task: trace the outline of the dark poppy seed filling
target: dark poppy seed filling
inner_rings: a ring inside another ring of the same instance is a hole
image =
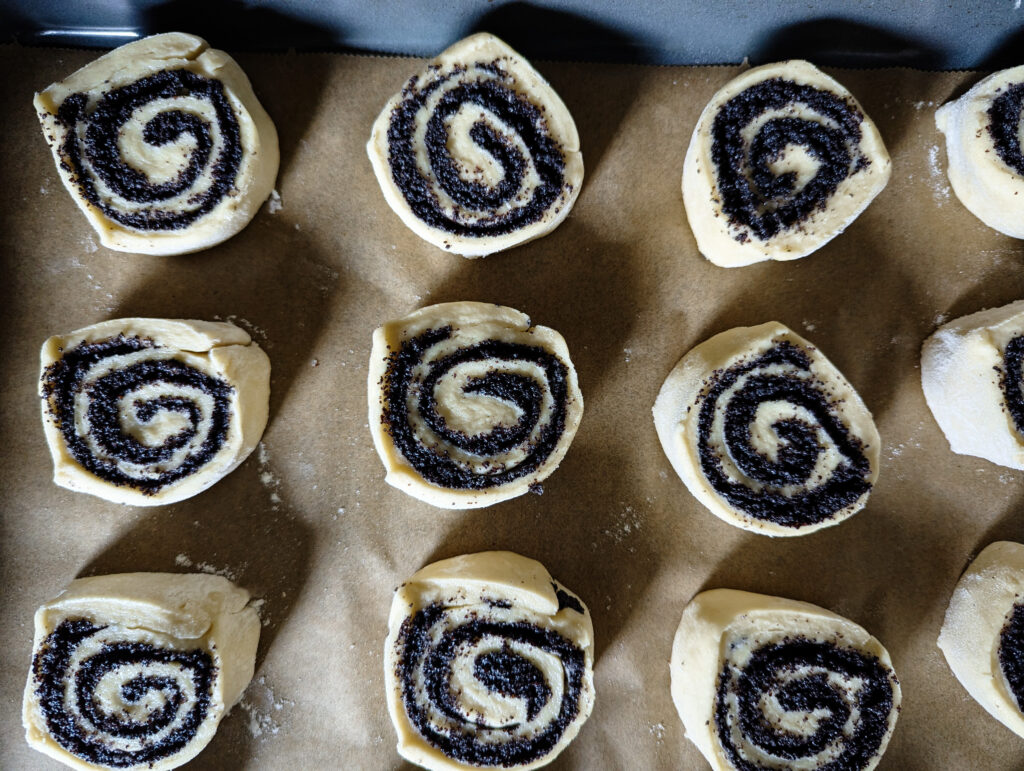
[[[1001,374],[1001,383],[1005,405],[1011,416],[1015,427],[1019,433],[1024,434],[1024,392],[1022,392],[1022,382],[1024,382],[1024,334],[1010,339],[1005,348],[1003,354],[1003,364]]]
[[[1024,603],[1018,602],[1014,605],[1009,619],[1000,632],[998,652],[1000,667],[1019,710],[1024,710]]]
[[[1024,105],[1024,83],[1011,84],[997,97],[993,101],[987,112],[989,119],[988,130],[997,153],[1001,160],[1019,175],[1024,176],[1024,155],[1020,144],[1019,133],[1022,105]]]
[[[86,93],[69,95],[58,108],[57,119],[68,131],[61,149],[62,162],[71,174],[83,198],[101,210],[106,217],[126,227],[144,231],[182,230],[213,210],[235,187],[243,155],[238,119],[220,81],[181,68],[159,72],[103,94],[91,108]],[[137,111],[158,100],[168,100],[166,108],[149,119],[142,131],[145,143],[157,148],[190,137],[194,144],[186,163],[173,180],[156,183],[120,156],[119,139]],[[216,117],[216,126],[185,106],[176,110],[173,100],[186,97],[199,99],[209,103]]]
[[[430,348],[452,337],[451,326],[426,331],[403,342],[400,348],[389,355],[384,382],[383,425],[397,449],[426,481],[448,489],[484,489],[503,485],[537,471],[555,450],[565,430],[568,395],[568,368],[558,357],[541,347],[490,339],[463,347],[436,359],[430,359]],[[492,366],[485,375],[467,379],[461,392],[489,396],[515,406],[520,415],[514,425],[497,425],[485,433],[473,435],[450,429],[438,411],[436,388],[439,381],[456,368],[472,362],[486,362]],[[450,457],[450,448],[475,455],[489,467],[480,472]],[[410,412],[410,394],[414,394],[415,415],[436,439],[436,444],[425,444]],[[543,371],[544,382],[510,369],[520,362],[532,363]],[[503,454],[522,449],[524,456],[508,467],[502,460]],[[542,414],[545,391],[551,395],[550,414]],[[426,375],[417,374],[417,368],[426,366]]]
[[[155,494],[167,486],[198,471],[218,454],[226,441],[232,415],[231,399],[234,389],[228,383],[177,360],[170,351],[165,356],[137,357],[133,362],[131,354],[161,350],[149,339],[121,336],[79,345],[63,352],[62,357],[44,370],[41,390],[69,453],[83,468],[112,485],[131,487],[146,494]],[[124,430],[121,412],[132,409],[138,422],[150,423],[162,413],[174,412],[183,418],[184,427],[155,444],[146,444]],[[85,399],[86,434],[79,434],[81,398]],[[133,401],[131,395],[155,386],[167,392],[156,396],[141,394]],[[212,405],[207,418],[197,400],[204,394]],[[116,357],[127,357],[107,371],[103,369]]]
[[[103,641],[102,633],[107,629],[82,618],[63,621],[41,644],[33,660],[32,675],[41,714],[53,739],[65,750],[89,763],[114,769],[149,765],[180,752],[193,740],[208,715],[217,670],[209,653],[200,649],[183,651],[135,641]],[[97,692],[102,681],[119,680],[118,697],[127,705],[151,704],[142,720],[124,710],[105,709]]]
[[[875,759],[889,731],[894,699],[891,671],[873,654],[795,636],[757,648],[742,668],[727,662],[719,675],[714,714],[717,737],[732,767],[740,771],[757,771],[779,766],[758,763],[756,753],[790,761],[820,759],[815,771],[859,771]],[[774,701],[784,713],[806,714],[806,732],[790,732],[771,719],[764,709]],[[850,733],[845,727],[855,708],[857,713]],[[807,722],[816,713],[814,723]]]
[[[701,469],[712,489],[738,511],[752,518],[794,528],[822,522],[855,503],[870,490],[871,467],[859,439],[849,431],[810,371],[811,361],[805,351],[784,340],[751,361],[717,372],[700,406],[697,441]],[[752,431],[760,405],[771,402],[783,402],[806,411],[813,417],[813,424],[795,415],[777,420],[771,427],[778,441],[774,460],[753,444]],[[842,459],[825,479],[814,485],[813,477],[820,454],[826,450],[818,434],[823,431]],[[723,465],[726,457],[745,478],[737,481],[728,476]],[[723,436],[713,436],[713,426],[718,412],[724,412]]]
[[[713,120],[711,154],[716,173],[722,209],[732,225],[745,228],[736,238],[745,240],[750,233],[762,240],[769,240],[780,232],[801,224],[816,211],[826,208],[828,201],[846,178],[868,166],[871,161],[859,151],[863,115],[851,101],[828,91],[780,78],[771,78],[749,87],[723,104]],[[770,169],[791,146],[800,147],[818,163],[814,177],[798,189],[796,172],[777,174]],[[817,116],[821,121],[792,115],[771,116],[761,124],[750,141],[744,139],[744,130],[766,113],[785,110],[802,104]]]
[[[481,766],[518,766],[540,759],[549,754],[578,715],[584,694],[585,658],[583,650],[556,632],[525,621],[490,621],[476,614],[449,627],[448,609],[441,605],[430,605],[404,621],[397,644],[400,654],[395,675],[401,684],[404,708],[414,727],[429,744],[456,761]],[[452,690],[453,667],[461,654],[488,639],[501,640],[501,646],[474,655],[473,676],[487,691],[525,702],[526,721],[533,722],[553,697],[555,691],[542,672],[522,651],[534,650],[555,656],[562,666],[561,701],[552,720],[529,731],[521,724],[491,725],[468,719],[457,703],[460,694]]]
[[[441,74],[434,72],[424,86],[414,77],[403,93],[403,100],[392,110],[388,130],[388,159],[393,181],[415,215],[426,224],[458,236],[479,237],[507,234],[540,220],[563,196],[565,160],[560,144],[550,135],[543,111],[512,87],[499,62],[483,62]],[[449,150],[450,118],[466,107],[488,113],[502,124],[499,129],[482,116],[469,129],[470,140],[494,159],[504,172],[501,180],[492,186],[466,180],[460,172],[460,163]],[[417,161],[416,128],[427,109],[426,128],[423,140],[430,169],[428,177]],[[540,180],[531,188],[524,184],[531,166]],[[454,211],[442,206],[438,192],[443,192],[454,204]],[[518,141],[513,141],[506,133],[511,132]]]

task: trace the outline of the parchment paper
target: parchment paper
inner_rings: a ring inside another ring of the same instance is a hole
[[[1018,769],[1024,766],[1024,743],[983,712],[954,679],[934,644],[952,586],[974,553],[996,538],[1024,539],[1023,474],[951,453],[924,402],[919,383],[919,344],[943,320],[1024,297],[1023,245],[986,228],[951,195],[933,110],[979,76],[904,70],[830,71],[854,93],[878,125],[893,158],[893,178],[883,193],[846,232],[808,259],[726,270],[700,257],[684,217],[679,182],[685,149],[701,108],[739,69],[538,63],[577,119],[587,171],[581,196],[569,219],[549,237],[476,262],[440,252],[409,233],[385,204],[363,149],[376,113],[421,61],[333,55],[250,55],[238,57],[281,133],[280,210],[265,206],[243,233],[206,253],[172,259],[105,251],[60,184],[31,106],[31,95],[94,57],[93,52],[0,48],[2,71],[0,351],[3,624],[0,637],[0,768],[58,768],[24,744],[19,705],[30,660],[33,611],[77,576],[115,572],[211,570],[225,574],[266,601],[256,679],[192,769],[403,768],[385,708],[381,655],[392,591],[426,562],[470,551],[507,548],[538,559],[591,607],[597,635],[596,709],[555,769],[700,769],[705,763],[685,737],[669,697],[667,660],[685,602],[703,588],[734,587],[812,601],[857,621],[887,645],[904,686],[904,706],[882,769]],[[232,475],[192,500],[151,510],[118,506],[53,486],[36,393],[39,347],[46,337],[110,318],[135,315],[237,320],[265,347],[273,363],[271,419],[260,449]],[[509,304],[565,334],[587,402],[582,425],[562,466],[536,494],[473,512],[439,511],[387,486],[366,426],[365,378],[372,330],[382,321],[435,302],[467,299]],[[880,480],[865,510],[839,526],[800,538],[774,540],[730,527],[703,510],[676,477],[658,445],[650,410],[662,380],[685,351],[720,330],[775,318],[816,343],[855,385],[875,415],[884,443]]]

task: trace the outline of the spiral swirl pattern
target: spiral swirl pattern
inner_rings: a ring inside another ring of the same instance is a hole
[[[87,620],[70,618],[62,622],[41,644],[33,660],[32,676],[41,715],[52,738],[67,751],[86,762],[109,768],[145,767],[177,753],[192,741],[209,713],[213,684],[217,671],[209,654],[201,649],[183,650],[154,643],[150,632],[97,625]]]
[[[107,218],[129,228],[142,231],[165,231],[185,228],[216,208],[234,190],[243,155],[238,118],[221,82],[184,69],[167,69],[106,92],[91,103],[88,93],[73,93],[60,104],[56,117],[66,130],[60,155],[83,198],[100,210]],[[130,157],[124,157],[125,146],[137,147]]]
[[[1024,435],[1024,392],[1021,387],[1024,383],[1024,335],[1018,335],[1009,340],[1003,351],[1002,360],[1001,385],[1003,393],[1005,406],[1011,417],[1018,433]]]
[[[1010,612],[1009,618],[999,634],[998,657],[1001,671],[1016,702],[1018,710],[1024,711],[1024,603],[1016,603]]]
[[[84,469],[112,485],[129,487],[151,496],[177,481],[196,473],[216,456],[226,442],[232,414],[231,399],[235,389],[224,380],[194,367],[187,359],[144,338],[120,335],[103,340],[83,343],[63,352],[61,358],[44,369],[41,390],[68,452]]]
[[[514,766],[526,764],[548,755],[559,744],[568,726],[576,722],[584,695],[586,667],[584,651],[574,642],[543,626],[501,600],[479,606],[445,607],[436,603],[419,611],[402,625],[398,676],[406,715],[426,742],[451,759],[478,766]],[[560,598],[577,613],[583,612],[579,601],[559,589]]]
[[[476,490],[499,487],[537,472],[557,449],[565,431],[569,398],[569,366],[549,350],[513,341],[486,339],[468,343],[453,336],[453,326],[436,327],[410,338],[389,356],[382,421],[396,448],[425,480],[448,489]],[[488,429],[472,433],[456,423],[461,403],[467,401],[481,409],[486,399],[494,413]]]
[[[392,179],[416,217],[429,225],[455,235],[475,237],[509,234],[539,220],[563,196],[565,159],[558,143],[549,133],[542,110],[514,88],[514,82],[498,62],[475,62],[408,88],[392,112],[387,135]],[[465,131],[461,141],[473,144],[476,153],[488,155],[501,170],[492,179],[466,177],[464,160],[453,156],[451,148],[459,142],[452,134]]]
[[[866,652],[799,637],[792,637],[754,649],[745,662],[727,661],[719,676],[714,716],[717,737],[732,766],[739,771],[750,771],[781,767],[780,762],[801,762],[801,767],[821,771],[850,771],[873,767],[891,729],[890,716],[895,705],[891,671],[874,656]]]
[[[716,114],[712,127],[711,157],[716,170],[722,208],[730,222],[744,226],[759,239],[766,240],[806,220],[814,211],[823,208],[843,180],[867,167],[872,161],[858,150],[864,116],[852,101],[825,90],[776,77],[751,86],[726,102]],[[772,167],[795,147],[799,147],[816,162],[817,170],[809,179],[800,179],[795,171],[776,172]]]
[[[849,431],[814,372],[808,354],[792,342],[781,341],[759,356],[716,373],[700,406],[697,434],[699,465],[710,487],[740,514],[792,528],[820,523],[855,504],[871,490],[871,465],[857,436]]]

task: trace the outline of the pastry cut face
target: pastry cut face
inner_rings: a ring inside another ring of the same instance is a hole
[[[34,104],[62,180],[105,246],[120,251],[162,255],[181,254],[207,248],[230,238],[247,225],[273,188],[279,161],[276,128],[255,97],[247,77],[233,59],[194,35],[167,33],[141,39],[111,51],[35,96]]]
[[[1003,466],[1024,470],[1024,301],[1018,301],[999,308],[984,310],[952,321],[942,326],[926,340],[922,347],[921,374],[922,387],[929,407],[954,452],[983,458]]]
[[[1017,735],[1024,737],[1024,596],[1024,544],[1003,541],[990,544],[974,560],[959,580],[950,599],[938,640],[938,645],[954,675],[973,698],[989,713]]]
[[[409,228],[435,246],[470,258],[489,254],[544,236],[563,221],[573,206],[584,177],[577,129],[563,101],[527,61],[496,37],[481,32],[456,43],[431,62],[388,102],[375,123],[367,151],[387,202]]]
[[[988,226],[1014,238],[1024,238],[1024,161],[1019,134],[1022,106],[1024,102],[1024,65],[992,74],[981,81],[960,98],[940,107],[935,116],[936,126],[945,135],[948,161],[947,171],[951,186],[962,204]]]
[[[245,331],[227,322],[132,318],[107,321],[48,339],[43,346],[40,388],[46,437],[54,462],[54,481],[61,486],[116,502],[144,506],[168,504],[196,495],[232,471],[253,451],[261,436],[268,418],[270,365],[266,355]]]
[[[809,255],[844,230],[885,186],[891,173],[891,162],[879,133],[852,95],[841,85],[806,61],[793,60],[749,69],[720,90],[703,111],[696,126],[684,162],[682,190],[687,217],[701,253],[717,266],[738,267],[765,260],[791,260]]]
[[[880,440],[870,413],[852,386],[818,349],[782,324],[771,322],[753,327],[741,327],[718,334],[686,353],[667,378],[653,407],[655,425],[665,453],[690,492],[713,513],[729,523],[748,530],[774,536],[800,535],[839,523],[862,508],[878,475]]]
[[[775,769],[849,771],[875,768],[884,752],[896,724],[902,693],[887,650],[859,625],[813,604],[735,590],[717,589],[699,593],[686,608],[674,640],[670,663],[672,696],[687,734],[716,771]]]
[[[78,579],[36,612],[33,658],[24,695],[23,721],[30,746],[75,769],[171,769],[188,762],[210,742],[221,720],[240,697],[253,675],[260,623],[246,592],[220,576],[201,574],[132,573]]]
[[[387,323],[375,331],[368,378],[369,423],[375,446],[387,470],[387,482],[421,500],[443,508],[472,508],[490,505],[531,491],[541,492],[540,483],[557,468],[568,449],[582,416],[583,400],[564,339],[553,329],[533,324],[526,315],[509,307],[473,302],[458,302],[433,305]]]
[[[397,590],[392,604],[384,659],[389,712],[399,737],[398,752],[409,761],[432,770],[488,767],[528,769],[548,764],[572,741],[590,714],[594,702],[592,621],[584,603],[550,576],[541,563],[510,552],[483,552],[443,560],[419,570]]]

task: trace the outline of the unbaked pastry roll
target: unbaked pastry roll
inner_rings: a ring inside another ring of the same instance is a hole
[[[684,162],[682,188],[687,217],[701,253],[716,265],[735,268],[768,259],[789,260],[807,256],[843,231],[887,184],[891,171],[890,159],[877,129],[854,98],[843,86],[806,61],[794,60],[748,69],[718,92],[703,111],[696,126]]]
[[[886,649],[862,627],[836,614],[809,603],[727,589],[700,592],[686,608],[674,640],[670,662],[672,696],[687,735],[716,771],[753,771],[761,769],[812,771],[866,771],[877,766],[894,729],[901,702],[901,689]]]
[[[387,470],[386,482],[419,499],[443,508],[471,508],[487,506],[532,491],[541,493],[540,483],[558,467],[574,436],[583,412],[583,399],[565,341],[556,330],[532,324],[528,316],[512,308],[477,302],[452,302],[426,307],[404,318],[388,322],[374,332],[368,380],[369,423],[376,449]]]
[[[555,581],[540,563],[513,553],[500,551],[464,555],[431,564],[417,572],[397,590],[391,608],[384,660],[388,707],[399,738],[398,753],[411,762],[435,771],[473,767],[535,768],[549,763],[574,739],[594,706],[592,620],[582,601]]]
[[[938,639],[938,645],[954,675],[973,698],[994,717],[1019,736],[1024,737],[1024,588],[1024,544],[1003,541],[990,544],[976,558],[961,577],[951,597]]]
[[[997,464],[1018,469],[1024,468],[1024,299],[999,308],[985,310],[948,322],[931,335],[922,346],[921,381],[927,404],[954,452],[983,458]]]
[[[221,720],[240,697],[253,675],[260,623],[247,592],[220,576],[201,574],[130,573],[78,579],[36,612],[33,660],[24,695],[23,721],[30,746],[75,769],[171,769],[188,762],[210,742]]]
[[[696,498],[722,520],[747,530],[774,536],[802,535],[838,523],[862,509],[879,471],[880,438],[870,413],[850,383],[816,347],[777,321],[753,327],[740,327],[716,335],[685,354],[667,378],[654,405],[654,422],[663,447],[676,472]]]
[[[1024,65],[992,74],[981,81],[960,98],[942,106],[935,114],[936,127],[945,135],[948,160],[947,174],[954,192],[966,208],[990,227],[1015,238],[1024,238],[1024,154],[1021,149],[1020,132],[1021,111],[1024,104]]]
[[[245,331],[228,322],[130,318],[104,322],[48,339],[42,347],[41,389],[44,431],[54,462],[54,482],[62,487],[92,494],[114,502],[143,506],[167,504],[196,495],[235,469],[256,447],[268,418],[270,363],[266,355]]]
[[[193,34],[167,33],[141,39],[111,51],[36,95],[34,102],[61,179],[98,234],[102,245],[119,251],[164,255],[192,252],[218,244],[243,229],[272,191],[279,163],[278,140],[275,127],[255,97],[247,77],[234,60]]]
[[[583,165],[576,125],[560,97],[526,60],[495,36],[479,32],[446,49],[387,103],[374,125],[367,151],[387,202],[413,232],[435,246],[470,258],[487,255],[546,235],[568,216],[583,182]]]

